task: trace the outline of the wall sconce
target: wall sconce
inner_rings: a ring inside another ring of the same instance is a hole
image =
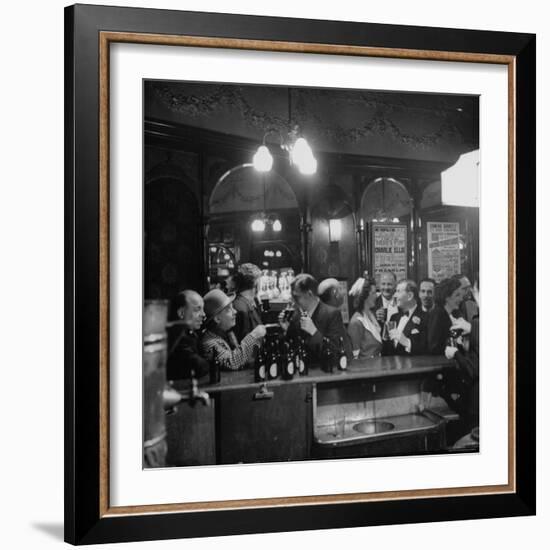
[[[329,242],[339,242],[341,238],[341,219],[329,219]]]
[[[252,221],[251,226],[252,231],[257,232],[263,232],[266,228],[266,226],[270,225],[274,232],[280,232],[282,229],[282,225],[281,221],[277,218],[273,216],[268,216],[264,213],[262,213]]]

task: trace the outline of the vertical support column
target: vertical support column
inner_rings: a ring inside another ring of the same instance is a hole
[[[309,273],[310,269],[310,234],[312,229],[311,222],[311,215],[309,206],[306,206],[305,210],[303,210],[301,214],[300,227],[302,242],[302,264],[304,272]]]
[[[353,199],[352,210],[354,223],[355,235],[356,260],[357,270],[358,271],[357,276],[362,276],[365,268],[364,263],[364,257],[362,247],[362,234],[363,230],[361,220],[360,195],[361,181],[361,177],[354,173],[353,178]]]
[[[200,232],[201,253],[202,257],[200,262],[201,268],[201,279],[203,286],[202,291],[204,292],[208,290],[207,277],[209,273],[209,269],[208,262],[209,254],[207,234],[208,234],[208,220],[206,215],[205,217],[205,201],[204,190],[208,187],[205,180],[207,172],[206,161],[206,156],[202,150],[199,153],[199,157],[198,161],[199,171],[198,177],[199,181],[200,201],[199,208],[201,221],[199,230]]]
[[[359,214],[355,214],[356,232],[356,239],[359,276],[363,276],[364,273],[367,268],[366,263],[366,254],[365,231],[365,226],[364,221]]]
[[[411,201],[410,208],[410,237],[409,241],[411,261],[409,265],[410,270],[409,277],[413,278],[415,281],[419,281],[420,275],[423,271],[420,265],[421,258],[420,254],[421,232],[421,225],[419,209],[421,197],[419,186],[418,178],[414,175],[410,180],[409,192]]]
[[[372,224],[370,224],[365,221],[362,235],[363,241],[363,246],[362,244],[363,252],[365,269],[369,274],[370,278],[374,278],[374,274],[372,262],[372,254],[370,240],[371,238]]]

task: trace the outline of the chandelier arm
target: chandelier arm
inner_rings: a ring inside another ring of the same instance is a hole
[[[282,133],[280,129],[272,128],[267,130],[264,134],[262,142],[263,145],[266,146],[266,140],[267,136],[274,134],[278,136],[279,140],[279,145],[282,149],[284,144],[284,139]]]

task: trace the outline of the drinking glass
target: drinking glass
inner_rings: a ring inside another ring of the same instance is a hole
[[[334,418],[334,436],[340,438],[344,436],[346,419],[345,414],[340,414],[342,415],[336,416]]]
[[[391,338],[391,331],[397,328],[397,322],[395,321],[386,321],[385,326],[385,333],[387,334],[387,338],[385,339],[390,340]]]

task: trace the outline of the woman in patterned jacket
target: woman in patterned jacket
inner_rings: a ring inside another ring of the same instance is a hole
[[[244,368],[246,364],[253,361],[256,349],[260,347],[266,332],[265,326],[261,324],[255,327],[248,335],[244,336],[239,344],[233,330],[236,320],[236,313],[232,304],[234,297],[228,296],[219,289],[213,289],[204,296],[204,310],[206,317],[205,325],[206,329],[201,340],[200,348],[203,356],[211,361],[217,359],[225,370],[238,370]]]

